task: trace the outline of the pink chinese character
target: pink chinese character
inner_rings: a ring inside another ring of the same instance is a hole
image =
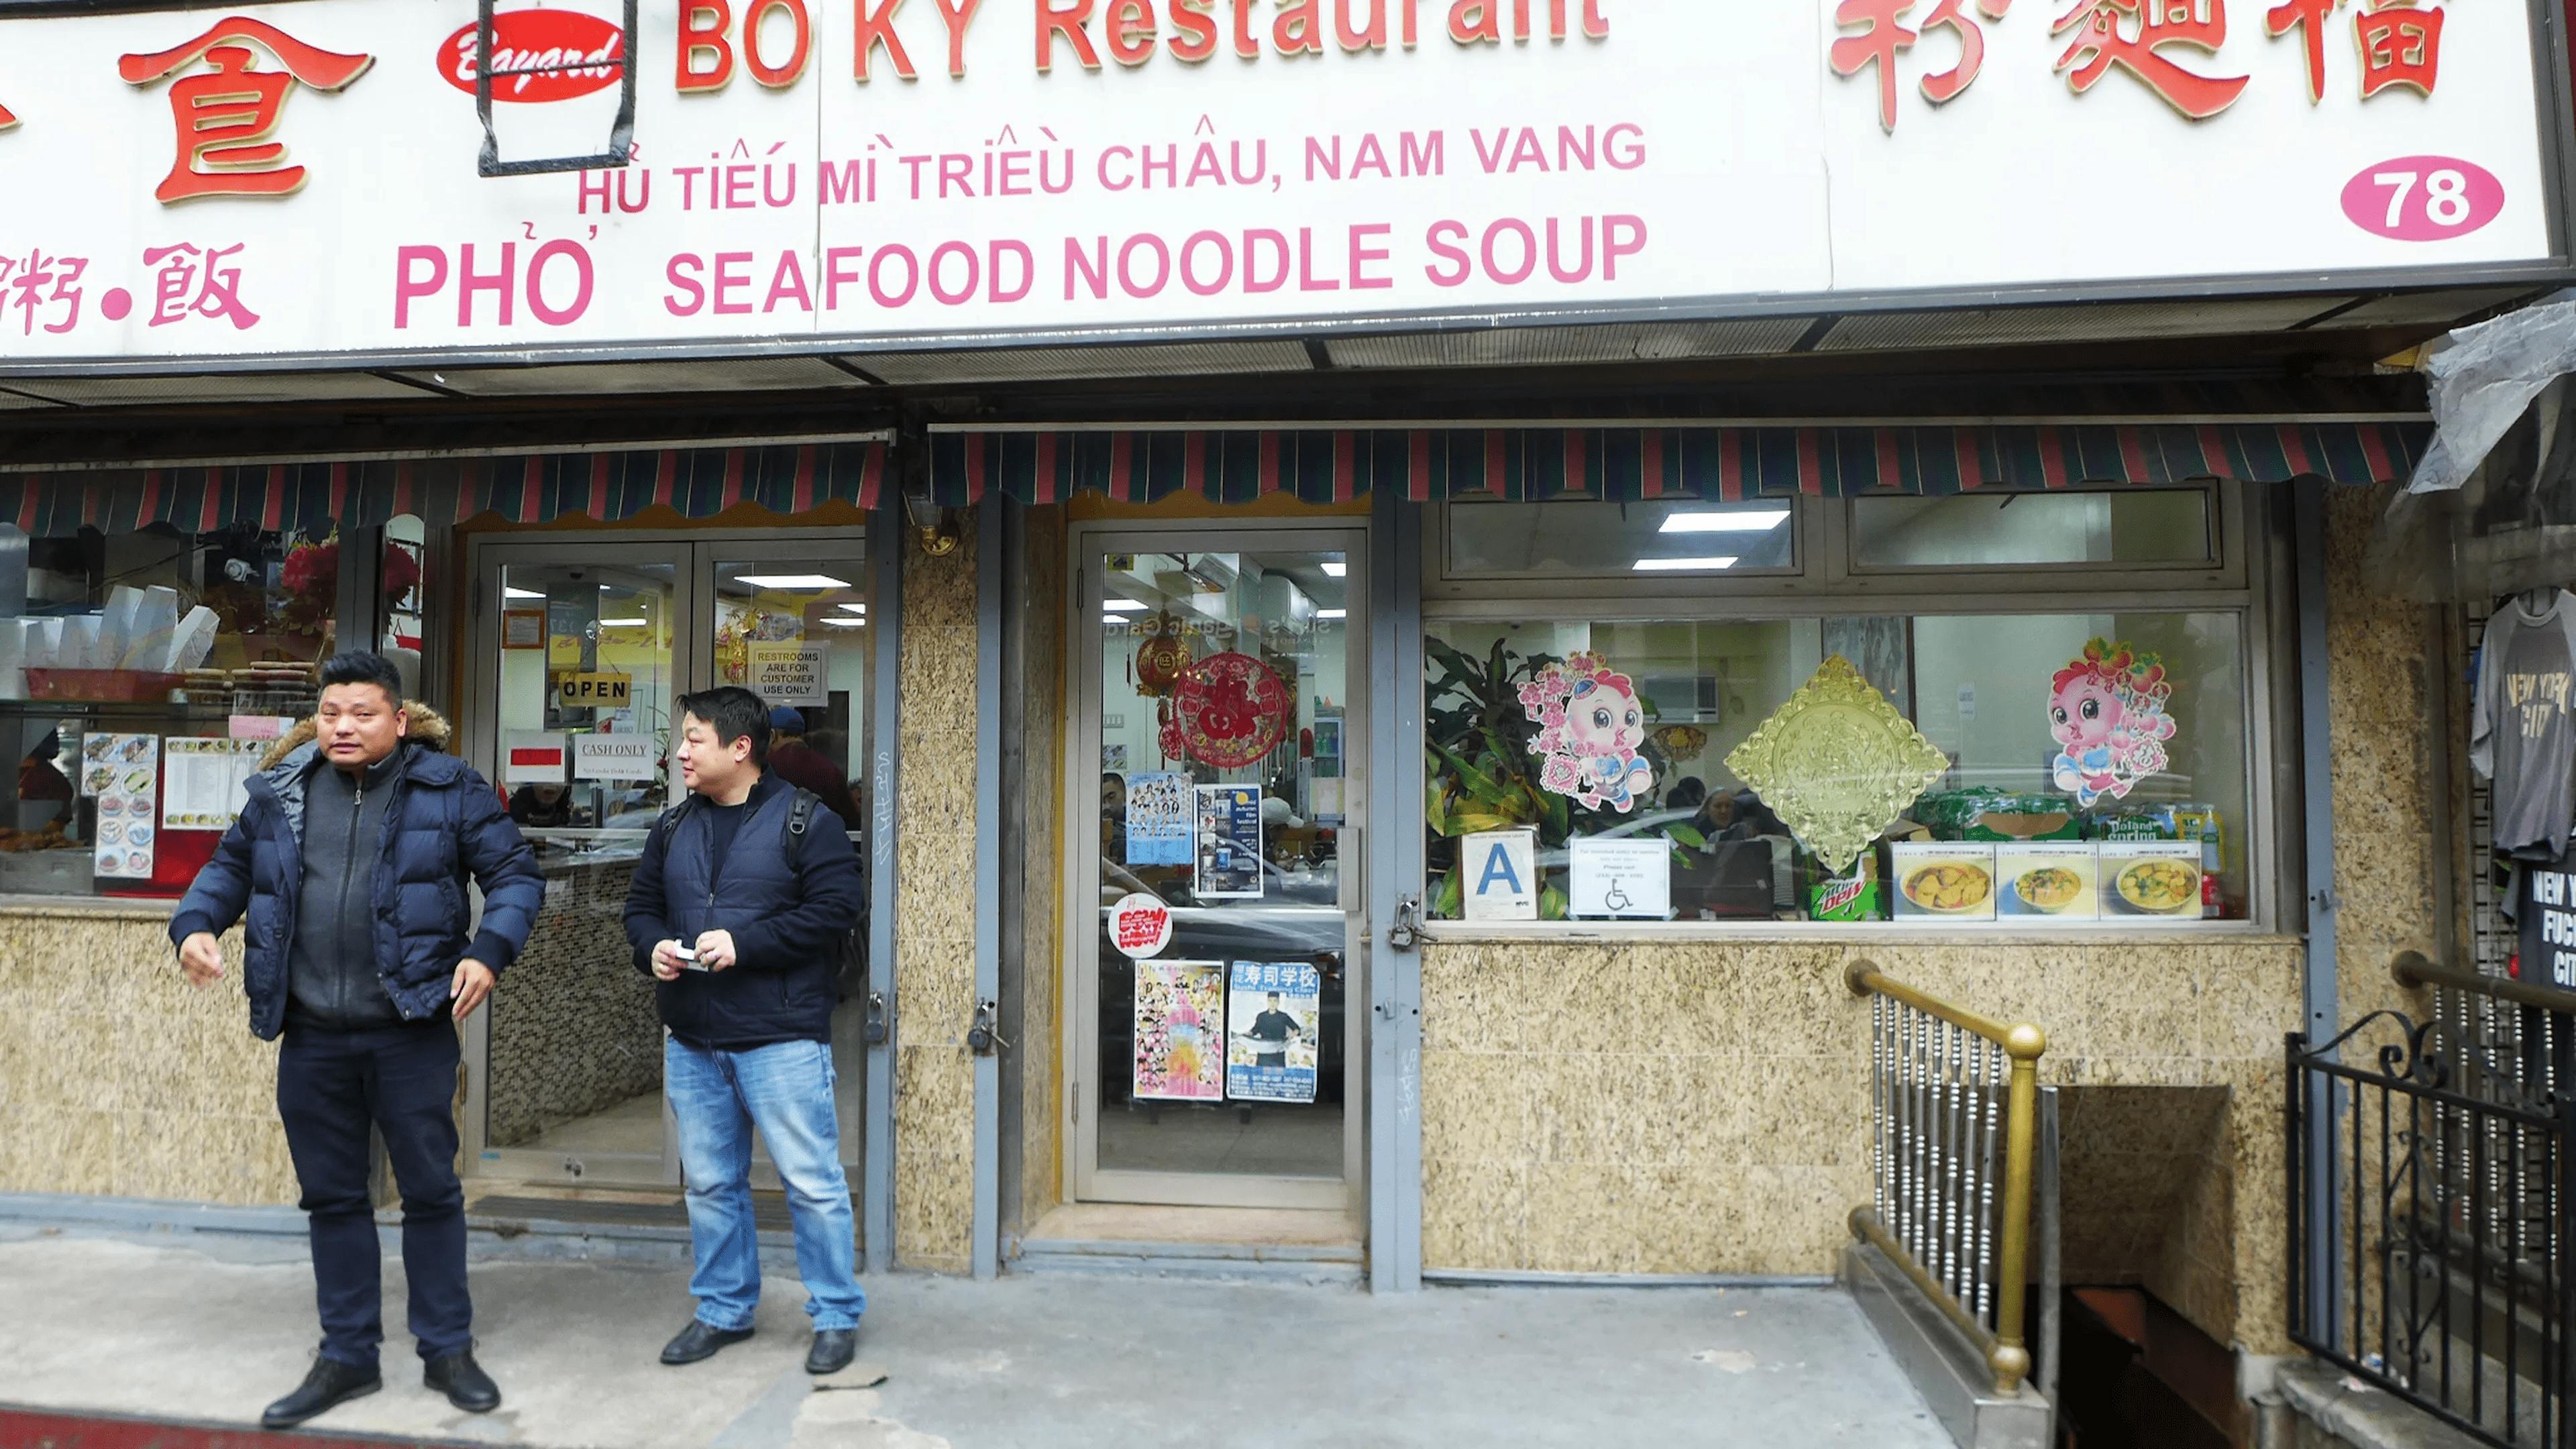
[[[240,268],[221,264],[244,249],[243,243],[221,248],[202,248],[184,243],[145,251],[144,264],[159,268],[155,290],[155,309],[148,325],[157,327],[184,320],[192,315],[230,320],[237,330],[253,326],[261,319],[239,299]]]
[[[2114,64],[2124,68],[2188,118],[2204,119],[2228,108],[2242,91],[2248,77],[2213,78],[2187,70],[2160,51],[2166,46],[2187,46],[2215,54],[2225,42],[2225,0],[2082,0],[2052,26],[2052,35],[2078,31],[2055,68],[2069,72],[2069,87],[2079,94],[2090,89]],[[2134,31],[2122,28],[2134,19]]]
[[[77,285],[88,264],[86,258],[50,257],[36,250],[23,259],[0,258],[0,291],[7,299],[0,309],[14,309],[21,314],[22,335],[32,335],[38,324],[39,311],[59,307],[58,319],[44,322],[46,332],[61,335],[77,326],[83,293]]]
[[[1913,7],[1914,0],[1840,0],[1833,17],[1840,27],[1862,26],[1861,32],[1836,39],[1829,50],[1829,64],[1837,74],[1847,77],[1857,74],[1863,67],[1875,64],[1882,129],[1892,133],[1896,120],[1895,52],[1913,46],[1917,33],[1902,27],[1900,18]]]

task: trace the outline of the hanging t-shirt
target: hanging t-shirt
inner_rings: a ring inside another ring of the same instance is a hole
[[[2471,764],[2478,773],[2492,781],[2493,844],[2498,852],[2534,851],[2554,857],[2563,850],[2576,819],[2576,594],[2558,590],[2545,610],[2533,614],[2518,598],[2490,620],[2481,650],[2471,732]]]

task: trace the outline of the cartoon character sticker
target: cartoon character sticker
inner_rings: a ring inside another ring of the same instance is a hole
[[[1652,788],[1652,766],[1637,753],[1646,736],[1645,709],[1630,677],[1612,670],[1599,655],[1584,652],[1548,666],[1519,692],[1527,718],[1544,726],[1529,746],[1529,752],[1545,756],[1540,773],[1540,786],[1594,808],[1607,807],[1626,814]]]
[[[2079,808],[2088,808],[2101,798],[2123,799],[2138,782],[2168,767],[2165,742],[2174,737],[2178,724],[2166,710],[2173,688],[2158,657],[2098,638],[2088,641],[2081,656],[2054,675],[2048,709],[2051,732],[2061,748],[2051,764],[2055,786],[2074,795]]]

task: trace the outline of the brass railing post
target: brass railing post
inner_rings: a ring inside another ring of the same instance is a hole
[[[2037,1061],[2046,1048],[2045,1033],[2036,1024],[2022,1023],[2010,1028],[2004,1043],[2011,1060],[2006,1132],[2006,1157],[1997,1289],[1997,1344],[1990,1356],[1999,1396],[2015,1395],[2032,1366],[2024,1335],[2025,1305],[2037,1098]]]

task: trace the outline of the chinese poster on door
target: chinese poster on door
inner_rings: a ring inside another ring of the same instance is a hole
[[[1227,1010],[1226,1096],[1231,1100],[1312,1103],[1316,1095],[1320,1033],[1320,971],[1309,963],[1233,962]]]
[[[1197,860],[1195,893],[1201,900],[1258,899],[1263,896],[1261,792],[1255,787],[1247,785],[1204,785],[1197,787]]]
[[[1135,963],[1133,1094],[1134,1098],[1216,1102],[1224,1097],[1224,1054],[1225,972],[1222,962],[1148,960]]]
[[[1188,865],[1191,861],[1191,811],[1193,804],[1191,776],[1176,772],[1138,772],[1127,776],[1123,786],[1127,860],[1128,867]]]

